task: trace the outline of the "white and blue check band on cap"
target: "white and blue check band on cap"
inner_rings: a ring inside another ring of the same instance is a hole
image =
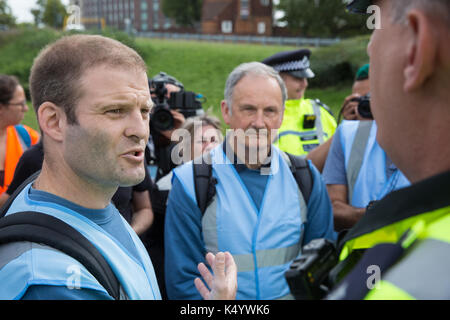
[[[302,60],[299,60],[286,62],[279,64],[273,66],[274,69],[280,72],[287,71],[292,71],[308,69],[310,67],[310,63],[308,57],[304,56]]]

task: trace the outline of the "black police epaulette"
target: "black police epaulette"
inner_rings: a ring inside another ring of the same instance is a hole
[[[331,109],[327,105],[323,103],[318,99],[315,99],[313,100],[327,111],[334,117],[334,115]]]

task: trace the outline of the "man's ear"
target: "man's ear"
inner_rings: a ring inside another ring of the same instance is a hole
[[[63,139],[65,127],[67,126],[67,121],[66,116],[63,109],[50,102],[45,102],[39,106],[38,111],[38,115],[39,125],[41,129],[42,133],[56,141],[62,141]]]
[[[221,110],[224,121],[227,125],[229,125],[230,119],[229,111],[230,111],[229,107],[226,101],[227,100],[222,100],[221,103]]]
[[[407,64],[404,70],[404,75],[405,79],[404,86],[404,91],[413,91],[421,87],[434,72],[438,43],[433,31],[431,18],[421,11],[417,10],[411,10],[407,16],[407,25],[410,35],[407,47]]]

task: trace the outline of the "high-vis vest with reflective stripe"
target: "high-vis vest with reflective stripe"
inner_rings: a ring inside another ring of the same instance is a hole
[[[283,122],[279,130],[278,140],[274,143],[282,150],[295,155],[305,155],[313,149],[327,140],[333,135],[336,129],[337,125],[335,118],[317,101],[309,99],[300,99],[298,100],[286,100],[285,107]],[[304,115],[313,115],[316,117],[314,127],[309,129],[303,127]]]
[[[388,179],[386,172],[386,154],[376,141],[376,135],[377,127],[375,121],[343,121],[341,125],[341,144],[344,153],[349,197],[349,202],[353,207],[364,208],[373,200],[379,200],[391,191],[411,185],[409,181],[397,168]]]
[[[257,209],[247,189],[235,169],[221,148],[216,148],[211,151],[213,171],[213,175],[217,180],[215,197],[212,204],[206,210],[202,220],[202,231],[206,252],[228,251],[233,255],[238,267],[238,286],[237,299],[269,299],[290,298],[289,289],[284,274],[293,259],[299,255],[301,248],[301,241],[306,219],[302,212],[305,205],[289,166],[283,159],[278,149],[273,146],[272,151],[271,172],[277,173],[269,176],[260,209]],[[193,177],[192,161],[174,170],[174,174],[180,181],[188,195],[196,202]]]
[[[4,168],[4,180],[3,184],[4,185],[0,184],[0,194],[6,191],[10,184],[13,178],[15,169],[18,162],[20,158],[23,153],[28,147],[27,143],[24,140],[20,135],[17,127],[19,126],[28,133],[31,144],[32,145],[36,144],[39,139],[39,135],[36,131],[32,129],[27,126],[21,125],[17,126],[11,126],[7,127],[6,142],[6,148]]]
[[[8,211],[7,215],[22,211],[38,211],[55,217],[67,223],[73,227],[94,244],[110,265],[121,285],[122,297],[128,299],[161,299],[153,267],[146,250],[136,234],[122,217],[124,224],[136,248],[140,259],[138,261],[118,242],[94,222],[69,209],[58,204],[31,200],[28,195],[31,183],[18,195]],[[66,254],[51,248],[27,242],[18,242],[0,246],[0,253],[2,257],[0,261],[0,299],[20,299],[30,285],[47,285],[66,286],[70,288],[83,288],[101,291],[107,294],[105,290],[91,274],[78,262]]]
[[[450,207],[446,207],[423,215],[433,215],[437,217],[434,221],[429,221],[426,227],[419,235],[419,240],[409,247],[401,259],[397,262],[382,275],[381,280],[367,295],[364,299],[373,300],[410,299],[433,300],[450,300]]]
[[[421,213],[388,225],[349,240],[344,244],[339,257],[341,261],[345,260],[351,253],[352,251],[362,249],[367,249],[381,243],[394,243],[398,242],[401,236],[410,228],[419,221],[423,221],[425,225],[429,224],[448,214],[448,208],[422,213]]]

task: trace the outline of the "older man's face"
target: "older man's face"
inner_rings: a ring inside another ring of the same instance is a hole
[[[273,138],[272,136],[281,125],[283,117],[282,91],[277,81],[273,78],[265,76],[249,74],[243,77],[234,88],[232,100],[232,115],[229,114],[229,107],[226,102],[222,102],[222,113],[225,123],[229,125],[231,129],[241,129],[245,131],[246,135],[245,141],[239,139],[238,143],[245,145],[246,149],[256,150],[270,146]]]

